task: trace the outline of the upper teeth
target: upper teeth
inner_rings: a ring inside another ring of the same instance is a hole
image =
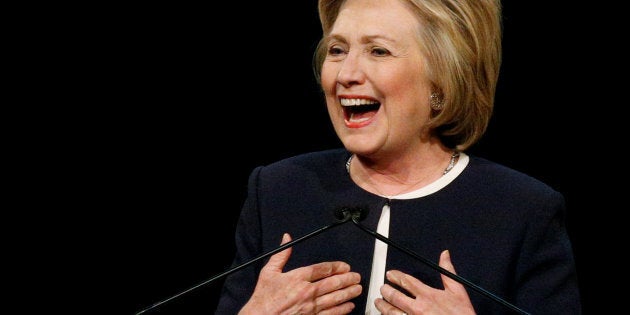
[[[341,106],[355,106],[362,105],[377,104],[378,102],[372,100],[366,99],[351,99],[344,98],[340,99]]]

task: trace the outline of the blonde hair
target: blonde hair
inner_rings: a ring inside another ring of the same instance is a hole
[[[501,49],[502,25],[500,0],[401,0],[415,12],[422,26],[420,30],[421,42],[419,46],[425,57],[428,76],[434,87],[434,91],[441,96],[444,108],[429,120],[429,129],[447,146],[461,151],[466,149],[478,141],[487,129],[493,110],[496,86],[501,62]],[[323,34],[314,56],[313,65],[316,78],[319,83],[321,70],[327,51],[324,41],[330,33],[332,27],[345,0],[318,0],[318,8]]]

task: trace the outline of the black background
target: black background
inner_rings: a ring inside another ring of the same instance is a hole
[[[64,141],[76,153],[64,158],[70,162],[73,200],[68,207],[80,209],[80,227],[65,239],[83,250],[82,259],[66,267],[77,267],[82,285],[75,288],[95,308],[117,314],[131,314],[198,284],[228,269],[233,253],[233,230],[244,198],[248,173],[256,166],[304,152],[340,146],[333,131],[311,67],[312,54],[321,33],[314,0],[278,3],[206,4],[157,4],[108,7],[96,14],[97,24],[84,15],[85,23],[95,27],[81,35],[85,41],[76,70],[77,96],[83,108],[72,114],[80,116],[72,125],[61,125]],[[593,26],[586,8],[537,6],[534,2],[504,1],[504,58],[497,92],[495,112],[485,138],[469,151],[521,171],[547,182],[567,197],[569,231],[574,248],[585,313],[598,309],[595,291],[607,277],[596,271],[608,256],[599,248],[603,241],[602,226],[609,225],[615,210],[606,188],[608,168],[616,159],[615,143],[602,144],[602,137],[617,132],[598,117],[610,104],[602,95],[603,81],[594,58],[596,52],[589,31]],[[151,314],[210,314],[217,302],[221,281],[198,288],[155,309]]]

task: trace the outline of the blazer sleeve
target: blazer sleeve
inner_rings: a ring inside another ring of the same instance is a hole
[[[516,268],[516,285],[518,289],[516,299],[517,304],[525,306],[527,310],[533,314],[582,314],[572,247],[565,224],[566,209],[564,196],[555,191],[540,200],[540,209],[529,224],[526,231],[521,253]]]
[[[264,167],[260,166],[253,170],[249,177],[247,195],[238,220],[235,233],[235,244],[236,250],[234,259],[232,263],[231,268],[238,266],[261,254],[262,246],[259,237],[261,229],[261,223],[258,202],[258,192],[260,173]],[[265,262],[259,261],[244,268],[234,272],[226,278],[220,295],[215,314],[236,314],[249,299],[253,292],[257,279],[259,271]]]

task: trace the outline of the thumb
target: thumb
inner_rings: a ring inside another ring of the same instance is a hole
[[[272,271],[282,272],[285,265],[290,257],[292,252],[292,248],[290,247],[282,251],[271,256],[269,260],[263,269],[266,269]],[[282,238],[281,245],[285,244],[291,241],[292,239],[288,233],[284,233]]]
[[[455,292],[462,293],[466,293],[464,286],[458,282],[445,275],[441,274],[443,284],[445,289]],[[439,266],[455,274],[457,274],[451,260],[450,253],[448,250],[444,250],[440,256],[439,262]]]

